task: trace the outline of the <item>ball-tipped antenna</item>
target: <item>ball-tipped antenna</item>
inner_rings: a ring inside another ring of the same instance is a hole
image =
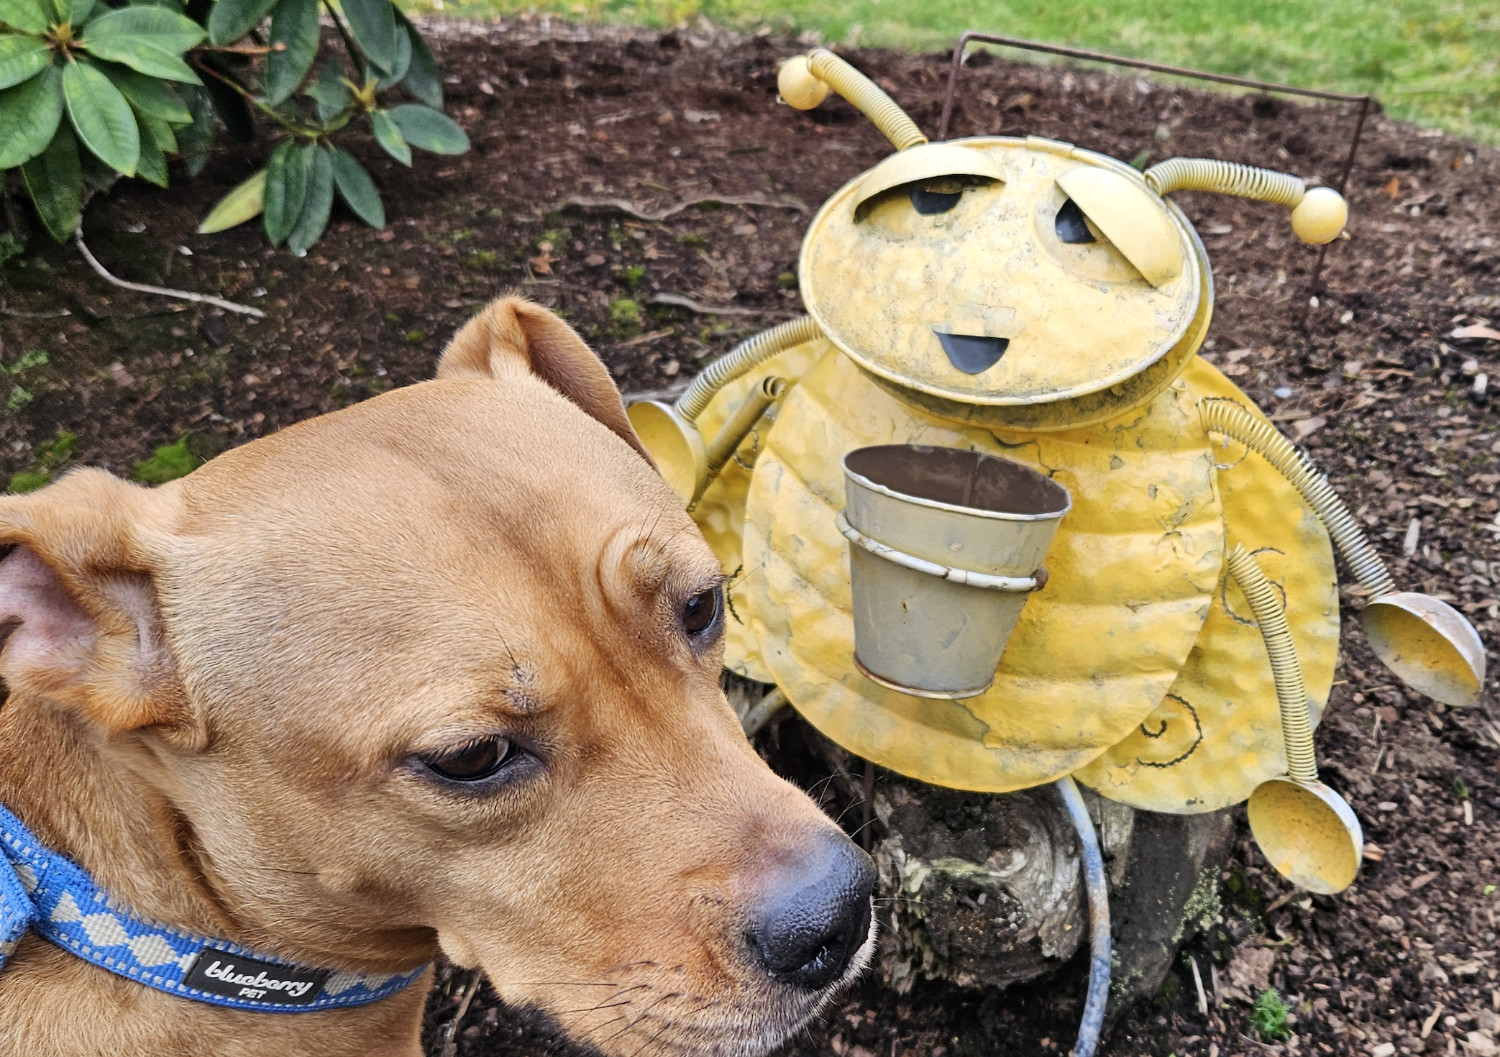
[[[1330,242],[1341,234],[1348,217],[1348,204],[1340,193],[1329,187],[1307,188],[1301,178],[1273,170],[1213,159],[1176,158],[1148,168],[1143,175],[1147,184],[1162,197],[1178,190],[1203,190],[1282,205],[1291,209],[1292,229],[1303,242],[1322,244]]]
[[[812,109],[819,105],[832,89],[867,116],[898,150],[929,142],[914,121],[890,97],[865,75],[841,58],[826,49],[818,48],[803,56],[795,56],[782,64],[778,73],[778,87],[783,100],[796,109]]]

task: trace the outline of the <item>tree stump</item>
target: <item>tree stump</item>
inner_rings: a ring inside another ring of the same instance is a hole
[[[1048,786],[1002,795],[967,793],[922,783],[869,765],[820,736],[786,709],[758,740],[773,767],[813,788],[861,839],[876,861],[881,882],[877,906],[880,935],[878,970],[897,992],[908,992],[920,976],[971,988],[1000,987],[1036,979],[1060,967],[1087,943],[1087,917],[1078,839],[1055,790]],[[1116,1002],[1156,992],[1184,940],[1218,920],[1219,871],[1228,853],[1233,826],[1229,811],[1191,817],[1139,812],[1083,791],[1099,834],[1110,886],[1114,952],[1112,996]]]

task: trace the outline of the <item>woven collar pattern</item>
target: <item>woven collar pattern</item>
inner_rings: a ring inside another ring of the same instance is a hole
[[[427,965],[397,975],[347,972],[293,965],[246,949],[228,941],[189,934],[137,916],[124,909],[77,864],[42,845],[10,811],[0,805],[0,972],[28,929],[81,958],[147,986],[185,998],[221,1006],[267,1012],[304,1012],[365,1005],[403,990],[423,974]]]

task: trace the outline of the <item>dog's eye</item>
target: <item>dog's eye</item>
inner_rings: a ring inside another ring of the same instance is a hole
[[[475,741],[453,751],[439,755],[423,756],[422,760],[428,768],[441,777],[457,782],[477,782],[493,776],[511,759],[514,754],[511,742],[506,738],[494,737]]]
[[[695,637],[702,636],[717,624],[722,606],[722,590],[716,587],[691,597],[684,605],[681,616],[682,626],[689,636]]]

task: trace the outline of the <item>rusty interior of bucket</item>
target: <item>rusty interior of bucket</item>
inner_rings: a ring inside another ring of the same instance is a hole
[[[1015,462],[974,451],[921,445],[882,445],[860,449],[845,456],[846,469],[876,485],[910,498],[991,513],[1040,516],[1058,514],[1070,505],[1067,490],[1031,468]]]

